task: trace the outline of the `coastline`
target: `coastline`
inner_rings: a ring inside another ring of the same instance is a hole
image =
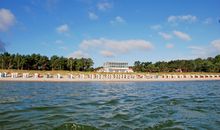
[[[167,82],[190,81],[215,81],[220,80],[220,78],[182,78],[164,79],[160,78],[154,79],[75,79],[63,78],[59,79],[53,78],[12,78],[8,77],[6,78],[0,78],[0,82]]]
[[[163,82],[170,81],[168,82],[175,81],[211,81],[220,80],[220,73],[110,73],[88,72],[75,72],[49,71],[45,72],[27,71],[16,71],[10,70],[12,71],[4,71],[0,72],[0,82]]]

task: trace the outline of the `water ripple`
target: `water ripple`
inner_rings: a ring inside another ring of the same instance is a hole
[[[33,82],[27,83],[5,82],[0,84],[0,130],[22,129],[27,130],[31,129],[80,130],[95,130],[102,129],[113,130],[117,129],[136,130],[160,130],[158,129],[169,130],[198,129],[220,129],[220,81],[197,81],[195,82],[133,82],[123,83],[119,82],[109,83],[92,82],[82,83],[37,83]]]

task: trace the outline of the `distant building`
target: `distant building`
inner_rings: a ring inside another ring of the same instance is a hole
[[[182,73],[182,69],[176,69],[175,72],[179,72]]]
[[[133,70],[132,69],[128,67],[128,63],[126,62],[105,62],[103,65],[102,73],[103,72],[133,72]]]

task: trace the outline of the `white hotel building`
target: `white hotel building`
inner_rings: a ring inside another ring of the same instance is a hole
[[[133,72],[133,70],[128,67],[128,63],[126,62],[105,62],[103,65],[103,72]]]

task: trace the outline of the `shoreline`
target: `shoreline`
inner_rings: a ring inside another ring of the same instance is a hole
[[[168,82],[177,81],[213,81],[220,80],[220,74],[207,74],[209,73],[203,74],[189,74],[191,73],[185,74],[180,73],[176,74],[171,74],[173,73],[167,74],[163,74],[135,73],[84,73],[74,74],[70,73],[66,74],[59,74],[61,73],[51,74],[49,73],[45,74],[33,73],[35,74],[25,73],[10,72],[12,73],[4,72],[0,72],[0,82],[51,82],[163,82],[170,81]]]
[[[63,78],[59,79],[53,78],[12,78],[6,77],[8,78],[0,78],[0,82],[172,82],[189,81],[220,81],[220,78],[182,78],[164,79],[160,78],[156,79],[75,79]]]

